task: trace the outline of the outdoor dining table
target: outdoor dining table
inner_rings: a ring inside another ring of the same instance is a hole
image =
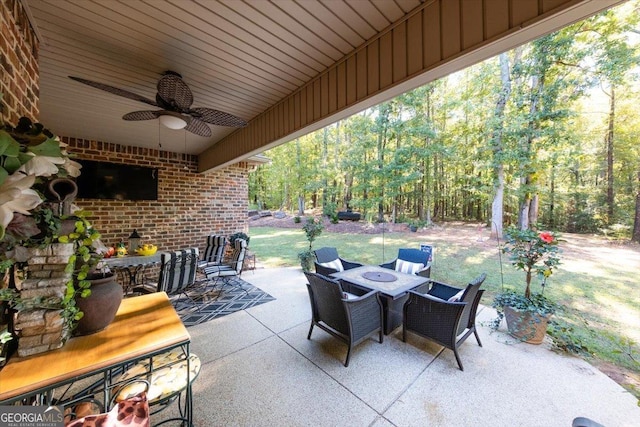
[[[397,327],[402,324],[403,312],[403,308],[408,296],[407,292],[412,289],[429,282],[430,279],[421,276],[403,273],[373,265],[363,266],[331,274],[332,277],[339,279],[366,290],[376,290],[380,292],[383,309],[383,327],[384,333],[388,335]]]
[[[160,264],[162,252],[157,252],[152,255],[138,255],[119,257],[105,258],[104,261],[109,268],[115,271],[123,288],[124,295],[128,295],[135,287],[143,282],[146,269],[152,266]]]

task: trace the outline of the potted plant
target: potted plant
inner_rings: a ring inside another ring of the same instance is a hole
[[[539,232],[533,229],[527,229],[523,230],[516,227],[509,227],[505,232],[505,242],[501,252],[509,255],[510,262],[516,269],[521,270],[525,273],[524,292],[520,293],[512,289],[503,287],[503,291],[497,294],[493,302],[493,307],[497,310],[498,315],[493,324],[494,330],[498,327],[502,319],[506,318],[508,330],[511,335],[523,341],[534,344],[540,344],[545,336],[549,318],[556,312],[556,304],[544,295],[546,284],[553,271],[560,263],[559,252],[559,239],[555,233],[548,231]],[[532,280],[534,276],[540,279],[540,291],[536,293],[532,292]]]
[[[60,243],[72,243],[74,247],[74,253],[69,262],[69,270],[72,274],[75,303],[81,314],[77,319],[77,323],[73,331],[75,335],[86,335],[102,330],[112,322],[123,298],[123,291],[114,274],[102,261],[104,254],[107,250],[100,242],[100,235],[88,220],[89,213],[81,210],[64,219],[73,221],[74,229],[68,234],[57,237]]]
[[[323,228],[323,224],[321,220],[317,220],[312,217],[308,217],[305,224],[302,228],[304,231],[309,244],[308,249],[298,254],[298,258],[300,259],[303,271],[308,272],[312,269],[315,257],[312,247],[313,242],[322,232]]]
[[[236,239],[242,239],[246,241],[247,245],[249,244],[250,238],[246,233],[242,232],[237,232],[229,236],[229,242],[231,246],[232,247],[233,247]]]

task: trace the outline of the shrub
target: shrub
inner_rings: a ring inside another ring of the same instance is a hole
[[[242,232],[238,232],[229,236],[229,241],[232,247],[234,244],[236,239],[242,239],[246,241],[246,242],[248,246],[250,238],[246,233]]]

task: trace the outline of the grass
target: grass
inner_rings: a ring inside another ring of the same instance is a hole
[[[545,295],[562,304],[563,309],[554,316],[556,326],[552,331],[557,345],[562,349],[575,351],[596,364],[603,362],[614,365],[630,380],[621,384],[640,399],[640,303],[639,282],[637,272],[640,265],[640,250],[636,247],[609,245],[605,239],[575,235],[564,235],[562,264],[549,280]],[[324,232],[313,244],[314,249],[326,246],[336,247],[342,258],[367,264],[378,264],[395,259],[399,247],[419,247],[420,243],[434,244],[435,252],[432,279],[462,286],[481,273],[486,272],[487,278],[482,287],[486,290],[482,303],[490,306],[495,293],[502,289],[503,283],[508,286],[514,284],[519,291],[524,280],[524,273],[513,268],[505,257],[501,260],[497,242],[478,234],[474,227],[461,230],[441,230],[437,232],[401,233],[373,234],[353,234]],[[298,229],[263,227],[251,227],[250,232],[252,250],[261,264],[267,267],[299,266],[298,253],[308,248],[304,233]]]

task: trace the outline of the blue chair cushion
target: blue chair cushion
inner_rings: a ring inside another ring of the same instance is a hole
[[[421,263],[424,267],[428,264],[430,253],[422,251],[418,249],[399,249],[398,255],[398,259],[411,262],[412,263]]]

